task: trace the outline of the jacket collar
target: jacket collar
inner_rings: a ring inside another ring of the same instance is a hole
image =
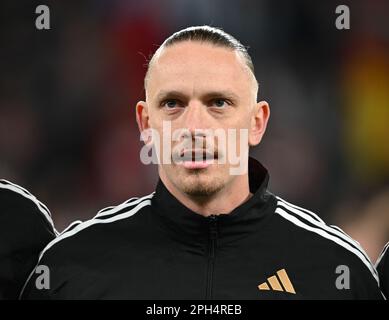
[[[268,211],[267,209],[270,196],[267,190],[269,175],[267,171],[256,159],[249,157],[249,183],[250,191],[253,196],[227,214],[218,215],[216,219],[217,230],[219,238],[232,238],[239,237],[258,228],[257,223],[261,222]],[[205,235],[209,234],[210,224],[213,219],[212,217],[205,217],[196,213],[185,206],[170,193],[161,180],[157,183],[155,195],[152,199],[152,206],[153,213],[161,223],[161,226],[169,232],[179,235],[178,239],[188,238],[191,242],[194,238],[201,239]]]

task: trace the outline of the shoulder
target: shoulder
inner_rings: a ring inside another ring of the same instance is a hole
[[[109,253],[118,243],[113,243],[112,239],[123,239],[128,237],[123,237],[122,226],[128,235],[128,225],[136,227],[136,217],[141,217],[143,211],[149,207],[154,193],[141,197],[134,197],[118,205],[105,208],[99,211],[92,219],[84,221],[76,221],[72,223],[65,229],[41,251],[36,268],[40,265],[45,265],[50,269],[51,279],[53,282],[53,286],[60,286],[63,280],[82,271],[84,267],[92,263],[103,255]],[[33,296],[37,293],[32,284],[37,276],[35,270],[33,270],[27,280],[20,294],[21,298]]]
[[[0,282],[0,298],[15,299],[26,278],[36,264],[40,251],[55,237],[57,233],[54,227],[50,212],[46,206],[27,190],[11,182],[1,179],[0,182]]]
[[[5,221],[1,225],[9,228],[27,224],[30,225],[37,226],[41,225],[42,228],[49,229],[52,233],[57,234],[53,222],[51,214],[48,208],[32,194],[24,188],[16,184],[4,179],[0,179],[0,204],[1,208],[0,213],[0,219]]]
[[[312,258],[322,261],[323,265],[330,263],[346,264],[357,275],[365,279],[367,278],[377,283],[379,282],[377,271],[371,262],[367,254],[357,241],[354,240],[341,229],[336,226],[326,224],[318,215],[313,212],[290,203],[279,197],[276,197],[277,201],[275,213],[287,226],[286,228],[292,233],[295,240],[302,249],[309,250],[312,254]]]
[[[40,255],[39,260],[41,260],[43,256],[52,251],[63,249],[66,251],[72,250],[75,248],[80,248],[80,244],[82,244],[81,248],[89,243],[94,244],[97,239],[103,239],[102,233],[114,231],[124,222],[133,222],[136,217],[140,216],[144,209],[151,205],[151,200],[154,194],[154,193],[141,197],[133,197],[116,206],[111,206],[98,211],[96,215],[91,219],[84,221],[76,221],[72,223],[65,229],[52,241],[44,248]]]

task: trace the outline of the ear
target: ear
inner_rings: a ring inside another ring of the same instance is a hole
[[[259,101],[255,106],[252,114],[250,131],[249,140],[249,145],[252,146],[258,145],[260,143],[265,132],[270,115],[270,111],[269,104],[265,101]]]
[[[136,119],[140,133],[142,134],[142,139],[147,145],[151,140],[151,136],[149,133],[150,126],[149,119],[148,106],[146,102],[144,101],[139,101],[136,106]]]

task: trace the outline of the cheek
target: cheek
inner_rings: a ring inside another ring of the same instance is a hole
[[[251,121],[251,115],[247,107],[242,106],[238,106],[236,110],[233,110],[228,118],[225,122],[231,127],[234,128],[246,128],[250,127]]]
[[[235,135],[230,137],[232,137],[236,136],[237,141],[243,134],[241,133],[245,131],[249,134],[250,134],[251,126],[252,126],[251,122],[251,118],[247,116],[240,116],[242,117],[233,119],[224,125],[224,130],[225,128],[227,134],[229,130],[230,131],[233,131]]]

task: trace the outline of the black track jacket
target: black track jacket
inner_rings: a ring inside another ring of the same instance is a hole
[[[145,197],[131,199],[117,206],[103,209],[92,220],[73,224],[43,250],[39,264],[47,266],[50,271],[50,289],[37,289],[40,273],[33,272],[20,297],[25,299],[259,299],[382,299],[376,271],[360,246],[338,228],[326,225],[318,216],[309,211],[288,203],[267,190],[268,173],[260,163],[250,157],[249,170],[250,191],[254,194],[251,198],[228,214],[204,217],[191,211],[178,201],[159,180],[155,192]]]
[[[379,272],[380,284],[381,282],[382,292],[386,295],[384,296],[389,297],[389,249],[388,251],[389,245],[389,241],[385,246],[376,263],[378,274]]]
[[[38,261],[39,254],[50,241],[54,239],[56,234],[50,214],[49,210],[29,192],[25,189],[17,185],[6,180],[0,180],[0,299],[17,299],[22,288],[27,278],[36,265]]]

